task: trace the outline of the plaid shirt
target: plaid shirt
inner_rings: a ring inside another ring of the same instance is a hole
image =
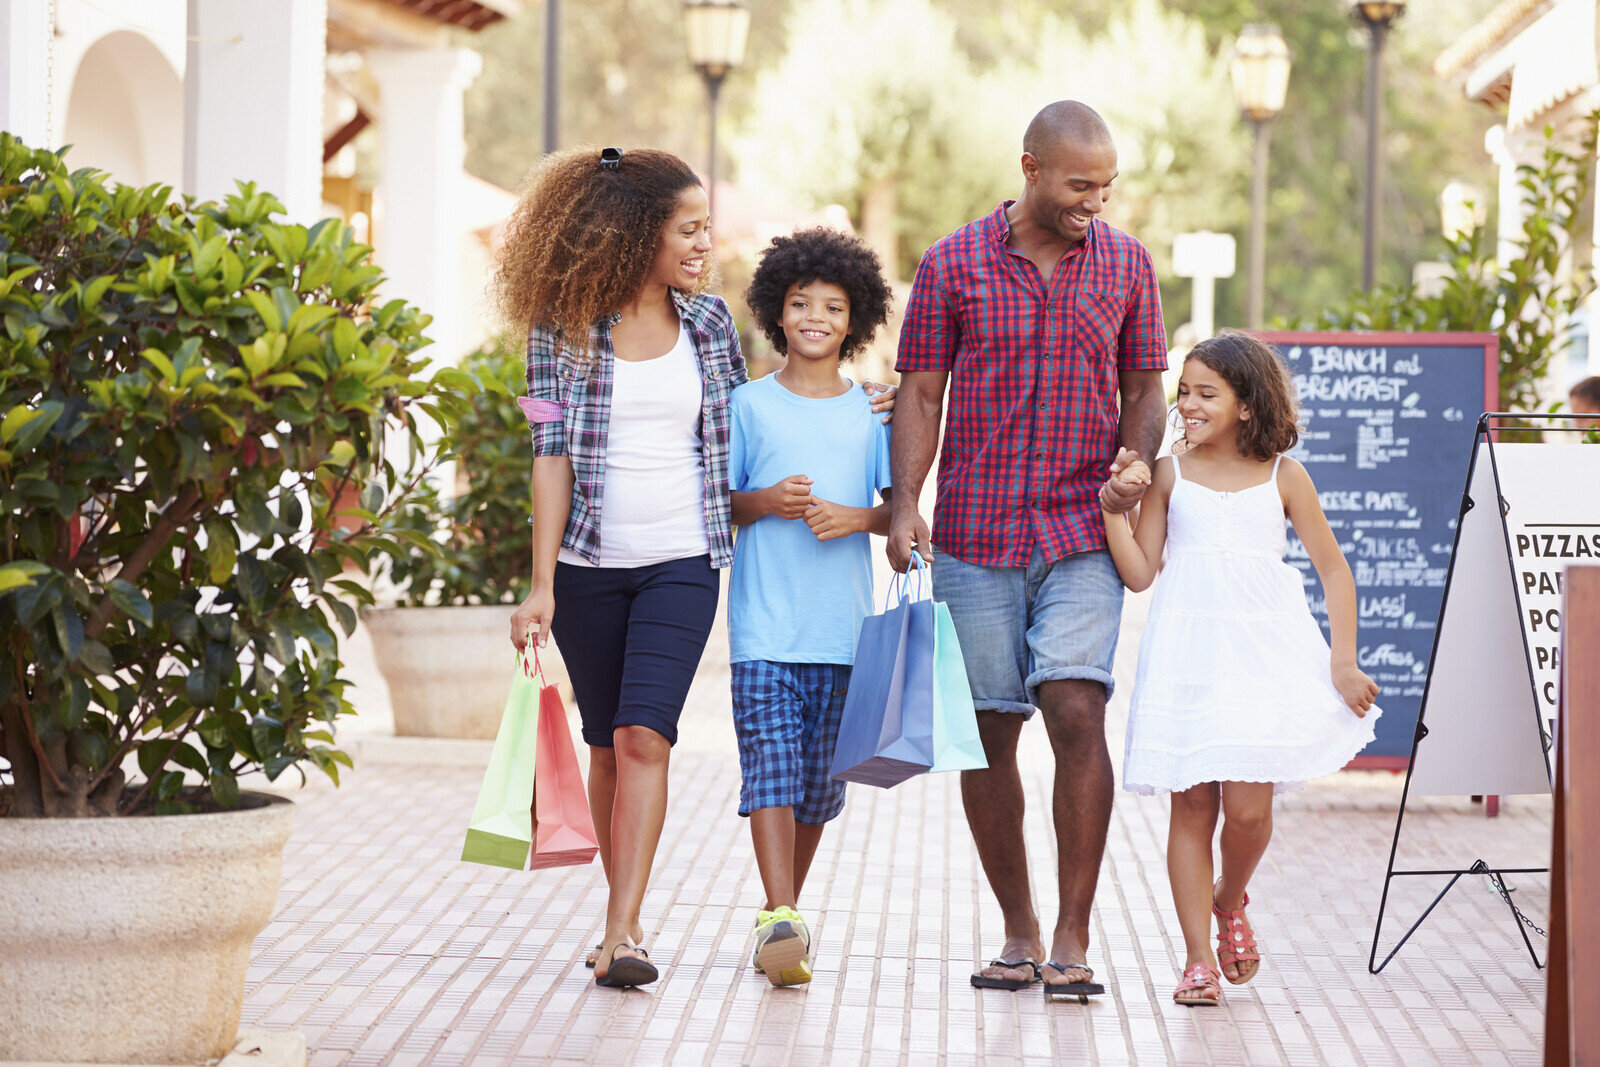
[[[1062,257],[1047,289],[1032,262],[1009,246],[1008,203],[940,240],[922,257],[899,335],[898,372],[953,372],[953,386],[939,462],[933,538],[941,549],[968,563],[989,566],[1025,566],[1036,546],[1050,560],[1105,547],[1096,494],[1118,447],[1119,371],[1166,369],[1166,340],[1157,284],[1148,252],[1136,239],[1095,218],[1085,239]]]
[[[576,479],[562,546],[598,564],[603,527],[602,510],[613,381],[611,329],[621,316],[615,313],[595,326],[591,335],[592,358],[576,358],[565,349],[557,356],[556,337],[539,326],[530,331],[527,346],[527,380],[529,400],[521,403],[530,420],[535,457],[569,455]],[[701,435],[704,469],[704,514],[713,567],[728,567],[733,557],[731,502],[728,490],[729,406],[730,392],[747,378],[733,317],[722,297],[684,294],[671,289],[683,326],[690,331],[702,378]]]

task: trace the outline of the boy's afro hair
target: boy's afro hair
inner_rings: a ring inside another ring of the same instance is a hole
[[[892,292],[883,276],[878,256],[855,235],[824,227],[818,227],[775,238],[762,255],[744,297],[758,325],[778,352],[787,354],[787,343],[781,322],[786,294],[791,286],[819,280],[840,286],[849,298],[849,332],[840,349],[840,360],[851,360],[888,321]]]

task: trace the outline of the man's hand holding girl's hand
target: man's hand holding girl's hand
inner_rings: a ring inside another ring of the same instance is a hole
[[[1099,492],[1099,502],[1105,512],[1111,514],[1121,514],[1132,510],[1140,501],[1151,480],[1150,470],[1133,449],[1121,448],[1110,469],[1110,476]]]
[[[1332,674],[1334,686],[1347,706],[1358,716],[1364,717],[1372,706],[1380,690],[1377,684],[1368,676],[1353,664],[1335,665]]]

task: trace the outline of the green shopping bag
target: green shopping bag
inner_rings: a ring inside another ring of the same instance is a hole
[[[984,769],[988,766],[977,723],[962,651],[948,607],[944,602],[934,602],[932,606],[935,624],[934,665],[933,763],[930,772]]]
[[[532,816],[537,737],[538,690],[527,670],[524,656],[518,656],[511,689],[469,825],[461,857],[463,861],[520,869],[526,866],[533,838]]]

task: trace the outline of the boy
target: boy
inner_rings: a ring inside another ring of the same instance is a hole
[[[870,410],[868,398],[838,371],[887,320],[891,293],[874,254],[854,236],[819,228],[776,239],[763,256],[745,296],[758,325],[787,360],[781,370],[735,389],[732,400],[729,478],[737,540],[728,600],[733,708],[742,774],[740,814],[748,817],[767,902],[758,917],[754,963],[775,987],[810,982],[810,932],[795,905],[825,824],[842,811],[845,787],[829,774],[860,623],[871,607],[872,581],[869,533],[885,534],[889,523],[889,447],[887,427]]]

